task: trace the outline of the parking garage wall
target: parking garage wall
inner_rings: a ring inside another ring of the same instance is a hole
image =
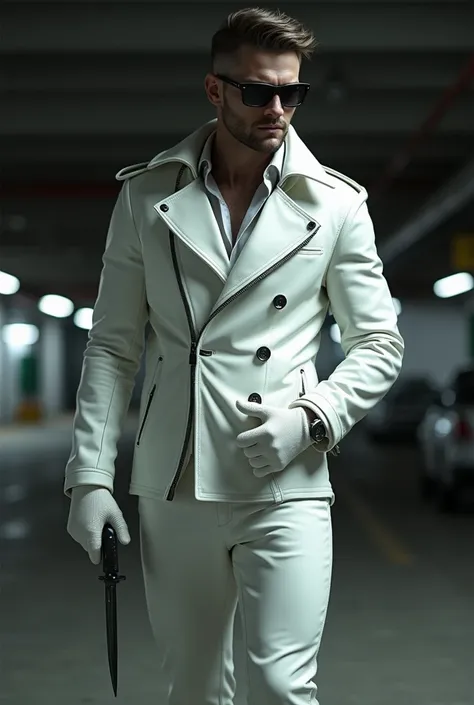
[[[438,301],[434,303],[422,305],[418,303],[404,304],[402,312],[399,318],[399,329],[405,341],[405,353],[402,374],[406,375],[429,374],[440,387],[446,385],[457,368],[470,362],[469,328],[466,311],[452,302]]]
[[[470,362],[469,331],[466,312],[452,303],[435,302],[431,304],[405,303],[399,319],[400,331],[404,338],[406,348],[402,375],[429,374],[438,385],[446,385],[456,368]],[[87,332],[76,327],[71,320],[57,321],[34,311],[30,305],[22,309],[22,320],[36,324],[40,331],[40,338],[35,347],[38,356],[39,400],[44,415],[50,416],[62,410],[73,411],[75,407],[77,389],[81,374],[83,355],[88,336]],[[0,335],[0,423],[9,423],[15,419],[21,399],[18,357],[10,351]],[[326,379],[342,359],[341,347],[330,339],[328,324],[323,332],[317,366],[320,379]],[[11,321],[15,307],[6,304],[6,297],[0,297],[0,333],[4,324]],[[142,364],[136,380],[131,407],[138,408],[144,375],[144,365]]]

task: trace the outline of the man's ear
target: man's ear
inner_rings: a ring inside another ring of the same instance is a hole
[[[213,106],[217,108],[222,106],[222,97],[223,85],[212,73],[208,73],[205,78],[204,85],[207,97],[209,101]]]

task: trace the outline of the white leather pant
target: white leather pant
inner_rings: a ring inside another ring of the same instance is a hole
[[[247,705],[318,705],[316,683],[317,659],[327,612],[332,572],[332,527],[330,502],[324,499],[292,500],[278,505],[202,502],[195,499],[192,458],[172,502],[139,497],[141,551],[147,607],[154,638],[163,657],[163,667],[168,687],[168,705],[232,705],[236,685],[232,654],[234,616],[238,604],[247,656]]]

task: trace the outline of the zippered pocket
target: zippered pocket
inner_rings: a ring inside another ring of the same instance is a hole
[[[304,369],[300,369],[300,389],[299,396],[300,398],[306,394],[306,391],[308,387],[307,384],[306,377]]]
[[[299,255],[312,256],[320,256],[324,254],[324,251],[322,247],[305,247],[301,249],[300,249],[298,253],[297,254]]]
[[[161,366],[163,361],[163,357],[161,355],[158,359],[157,371],[155,371],[155,381],[149,394],[145,411],[140,428],[138,434],[136,445],[139,446],[147,419],[156,390],[157,386],[158,368],[161,375]]]

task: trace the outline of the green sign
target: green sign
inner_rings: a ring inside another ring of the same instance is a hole
[[[20,365],[20,386],[22,394],[26,396],[36,396],[38,389],[38,368],[36,356],[31,354],[23,358]]]

